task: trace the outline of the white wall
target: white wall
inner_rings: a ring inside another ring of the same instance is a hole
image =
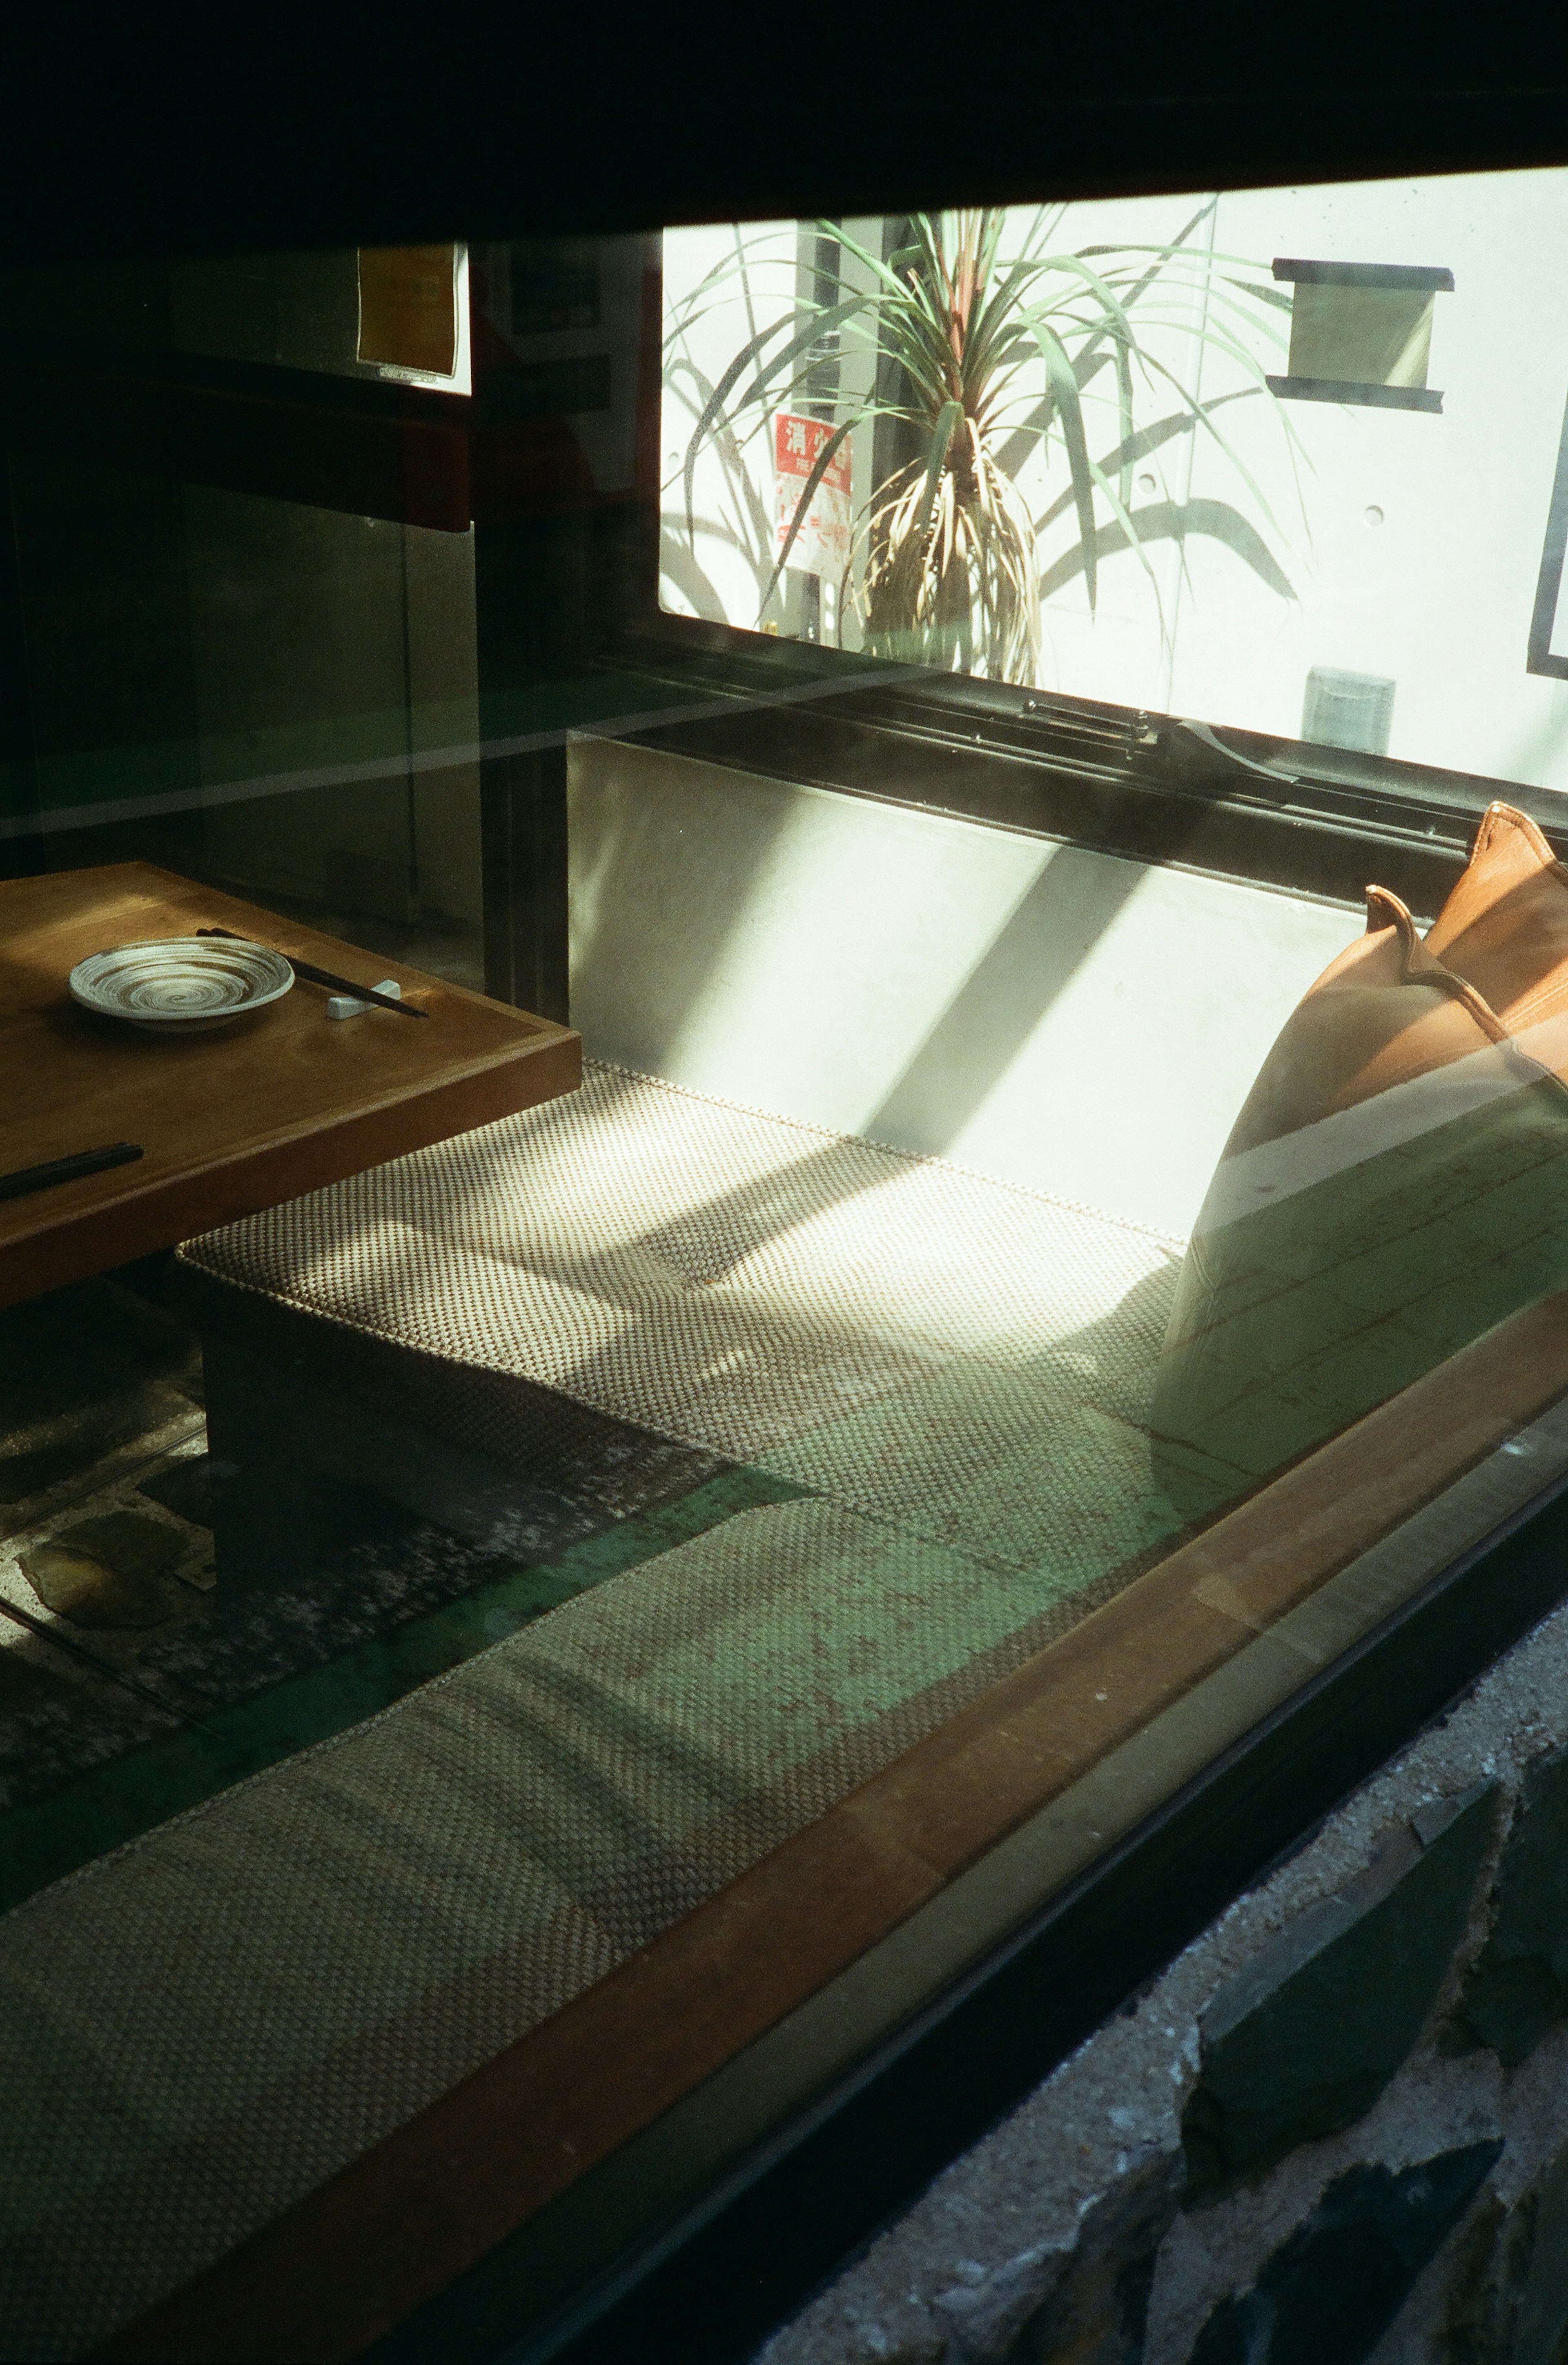
[[[763,615],[790,631],[797,621],[776,598],[764,611],[763,596],[775,558],[771,414],[752,411],[742,423],[742,434],[705,437],[694,468],[693,535],[687,531],[684,470],[688,447],[709,396],[742,344],[793,314],[796,303],[798,226],[790,221],[692,229],[666,233],[665,241],[665,373],[661,423],[662,510],[661,601],[671,612],[701,615],[756,630]],[[717,271],[726,276],[706,295],[704,283]]]
[[[1279,1027],[1310,981],[1361,929],[1353,912],[827,790],[773,782],[664,753],[583,737],[572,745],[570,775],[572,1012],[589,1053],[751,1105],[951,1160],[1185,1237],[1234,1117]]]
[[[1216,237],[1234,251],[1449,266],[1456,287],[1436,297],[1428,383],[1444,395],[1441,416],[1296,402],[1287,406],[1312,467],[1302,480],[1311,535],[1287,560],[1300,597],[1294,603],[1265,598],[1232,552],[1213,538],[1187,537],[1193,592],[1181,618],[1171,702],[1177,712],[1292,736],[1299,733],[1306,669],[1326,665],[1391,677],[1397,682],[1390,753],[1401,758],[1568,790],[1568,685],[1525,672],[1526,649],[1568,387],[1568,308],[1558,292],[1568,268],[1568,172],[1551,171],[1231,195],[1220,200]],[[1237,433],[1278,512],[1285,514],[1290,474],[1260,402],[1233,405]],[[1212,493],[1224,465],[1202,451],[1194,467],[1194,493]],[[1217,366],[1204,386],[1224,386]]]

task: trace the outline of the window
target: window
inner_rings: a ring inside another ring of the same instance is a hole
[[[873,2214],[1120,1998],[1238,1879],[1558,1595],[1568,1392],[1558,684],[1526,664],[1568,367],[1554,320],[1504,351],[1568,185],[1549,174],[671,232],[7,272],[0,287],[0,398],[6,433],[0,1160],[0,1965],[8,2124],[0,2348],[207,2355],[220,2322],[270,2352],[560,2356],[653,2310],[673,2249],[765,2315],[857,2227],[800,2199],[833,2142],[846,2208]],[[991,321],[1007,410],[926,390],[913,311],[939,266],[958,291],[1041,290]],[[795,2263],[781,2260],[766,2178],[795,2178]]]
[[[1561,421],[1562,341],[1533,298],[1535,240],[1555,237],[1568,181],[1550,171],[1017,208],[1000,214],[846,221],[836,242],[811,225],[692,230],[666,240],[662,598],[666,610],[1139,710],[1543,789],[1567,780],[1553,687],[1526,673],[1531,610]],[[940,348],[966,303],[964,380],[980,431],[980,471],[947,449],[926,498],[932,442],[943,417]],[[1374,677],[1386,686],[1356,738],[1310,686],[1327,672]],[[1002,596],[1013,569],[1039,588],[1036,635],[1009,638]],[[808,452],[844,438],[798,520]],[[800,263],[808,246],[832,259],[807,294]]]

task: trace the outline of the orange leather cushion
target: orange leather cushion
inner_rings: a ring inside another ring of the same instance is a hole
[[[1568,1009],[1568,874],[1536,825],[1524,814],[1499,801],[1490,806],[1483,820],[1466,871],[1447,900],[1426,941],[1426,950],[1484,999],[1511,1035]]]
[[[1568,872],[1527,815],[1496,803],[1484,816],[1468,868],[1423,942],[1399,898],[1369,887],[1367,934],[1329,965],[1286,1023],[1240,1113],[1202,1210],[1179,1283],[1154,1399],[1157,1473],[1165,1490],[1186,1513],[1204,1514],[1262,1480],[1534,1296],[1568,1284]]]

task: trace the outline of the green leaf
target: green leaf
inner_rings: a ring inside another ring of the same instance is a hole
[[[692,529],[692,472],[701,438],[754,404],[788,402],[815,369],[812,352],[836,327],[841,353],[899,370],[896,402],[853,401],[798,500],[765,600],[781,577],[824,470],[847,432],[874,414],[918,421],[927,454],[870,494],[865,532],[894,484],[912,567],[934,569],[934,607],[921,627],[956,656],[969,643],[992,666],[1014,663],[1039,618],[1027,616],[1034,564],[1030,525],[1014,551],[1005,513],[1011,476],[987,476],[1010,437],[1014,454],[1061,424],[1071,485],[1049,514],[1075,507],[1092,611],[1097,604],[1096,492],[1100,492],[1159,594],[1130,510],[1137,438],[1134,385],[1174,387],[1190,433],[1201,422],[1246,484],[1261,517],[1274,522],[1263,492],[1214,420],[1150,345],[1170,330],[1197,336],[1199,350],[1226,355],[1271,401],[1294,458],[1295,436],[1267,385],[1258,355],[1279,342],[1291,297],[1260,280],[1265,263],[1207,251],[1212,198],[1171,239],[1067,250],[1057,245],[1066,208],[1039,209],[1019,246],[1002,246],[1015,219],[992,207],[912,216],[907,243],[885,258],[834,222],[816,226],[866,277],[857,294],[839,283],[836,304],[793,308],[791,319],[750,340],[706,403],[686,461],[688,526]],[[722,285],[747,284],[747,253],[736,234],[736,259],[715,265],[682,308],[688,320],[705,318]],[[980,495],[958,500],[958,479],[946,472],[960,421],[971,436],[980,476]],[[1085,421],[1108,429],[1109,397],[1116,405],[1116,451],[1092,462]],[[723,425],[727,467],[740,448],[735,429]],[[1045,361],[1046,386],[1036,392],[1035,354]],[[955,353],[954,310],[968,305]],[[893,586],[893,607],[909,594]]]
[[[1125,346],[1118,344],[1116,354],[1120,441],[1123,456],[1119,472],[1118,489],[1119,503],[1125,507],[1130,500],[1132,478],[1131,445],[1133,432],[1133,411],[1131,362]]]
[[[962,404],[950,398],[943,405],[931,438],[921,504],[921,532],[923,535],[929,532],[936,489],[956,430],[963,415]]]
[[[1030,327],[1045,362],[1047,380],[1060,416],[1069,461],[1083,551],[1085,578],[1092,616],[1095,611],[1097,583],[1092,467],[1087,446],[1077,380],[1070,356],[1054,331],[1043,321],[1031,319]]]
[[[697,458],[700,444],[717,419],[722,414],[728,395],[748,366],[752,365],[770,341],[791,324],[788,317],[749,341],[741,349],[722,374],[707,401],[689,443],[684,470],[684,489],[689,538],[694,541],[694,479]]]
[[[766,366],[735,402],[735,410],[743,410],[767,393],[773,375],[833,331],[866,309],[871,299],[860,294],[818,312],[813,307],[807,326],[769,359]]]
[[[1293,311],[1293,297],[1279,286],[1229,279],[1228,283],[1260,303],[1277,308],[1288,315]]]
[[[792,281],[795,266],[795,256],[756,257],[755,250],[758,241],[753,241],[753,255],[749,259],[744,243],[738,243],[735,252],[723,254],[687,294],[676,314],[670,333],[673,338],[685,332],[694,316],[693,308],[702,297],[715,294],[733,275],[744,275],[748,267],[755,269],[767,264],[788,261]]]
[[[819,221],[813,226],[823,234],[830,236],[883,283],[885,287],[897,297],[903,297],[907,292],[904,284],[899,280],[891,267],[854,239],[842,226]]]

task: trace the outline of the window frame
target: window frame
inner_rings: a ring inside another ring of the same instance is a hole
[[[1108,2013],[1560,1599],[1568,1586],[1568,1477],[1479,1549],[1435,1574],[1417,1596],[1199,1775],[921,2013],[805,2098],[685,2211],[624,2237],[569,2303],[529,2329],[518,2323],[518,2287],[473,2269],[367,2352],[380,2359],[502,2356],[519,2365],[616,2365],[627,2354],[712,2365],[744,2359],[846,2253],[910,2202],[931,2176],[1028,2091]],[[1554,800],[1501,782],[1231,733],[1195,736],[1176,719],[954,678],[893,683],[868,659],[838,665],[724,627],[687,629],[658,616],[604,660],[690,690],[695,714],[641,728],[642,742],[694,751],[723,743],[725,762],[763,772],[781,703],[809,716],[828,766],[819,784],[1276,889],[1351,907],[1373,846],[1383,876],[1425,917],[1462,866],[1473,818],[1499,792],[1532,813],[1563,851]],[[560,973],[566,850],[558,824],[565,734],[547,757],[498,790],[486,883],[506,948],[505,991],[521,1000]],[[867,785],[857,767],[887,743],[935,752],[971,782],[964,804]],[[122,2337],[104,2353],[136,2354]]]
[[[693,694],[669,720],[598,733],[740,769],[1047,837],[1144,862],[1248,883],[1359,911],[1372,880],[1401,895],[1419,919],[1431,919],[1464,868],[1477,823],[1490,802],[1502,799],[1529,814],[1561,856],[1568,856],[1568,796],[1506,779],[1319,745],[1175,715],[912,667],[661,613],[628,636],[607,660]],[[898,774],[920,766],[948,777],[925,789],[895,785]]]
[[[1484,1670],[1568,1597],[1568,1474],[1484,1547],[1435,1574],[1417,1595],[1222,1755],[1077,1880],[1036,1911],[986,1962],[754,2148],[706,2200],[633,2246],[554,2319],[487,2350],[475,2345],[495,2299],[465,2278],[366,2354],[366,2365],[455,2365],[487,2355],[498,2365],[619,2365],[633,2350],[649,2365],[741,2365],[839,2269],[914,2202],[932,2179],[991,2129],[1231,1904],[1312,1838],[1327,1816],[1425,1727],[1457,1704]]]

